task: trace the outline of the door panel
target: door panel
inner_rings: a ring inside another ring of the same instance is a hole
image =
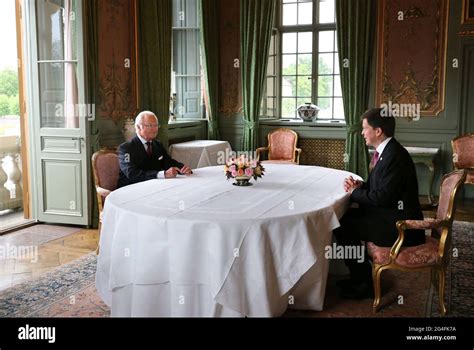
[[[29,60],[32,85],[31,125],[30,130],[34,146],[31,152],[35,165],[34,169],[36,181],[32,184],[35,192],[36,218],[40,221],[84,225],[89,225],[89,197],[88,193],[89,175],[89,151],[86,128],[89,116],[83,113],[92,109],[85,105],[84,76],[84,54],[82,34],[82,0],[26,0],[28,4],[28,17],[31,55]]]

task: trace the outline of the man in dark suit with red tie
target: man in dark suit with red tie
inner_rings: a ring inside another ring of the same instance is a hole
[[[170,157],[163,146],[156,138],[159,128],[158,120],[154,113],[147,111],[143,111],[135,118],[135,127],[137,134],[131,141],[123,143],[119,147],[119,156],[120,170],[118,187],[122,187],[128,185],[152,179],[163,178],[174,178],[178,174],[189,175],[193,173],[190,168],[175,160]]]
[[[338,244],[348,248],[353,246],[354,250],[344,248],[344,251],[365,251],[364,242],[370,241],[379,246],[391,247],[399,236],[395,225],[398,220],[412,219],[418,220],[423,218],[418,196],[418,187],[415,166],[407,150],[394,138],[395,126],[395,119],[391,117],[385,117],[381,115],[382,109],[370,109],[362,115],[362,133],[367,145],[376,148],[371,164],[371,171],[366,183],[350,177],[345,180],[343,185],[346,192],[351,192],[351,202],[358,203],[359,208],[350,208],[341,220],[341,226],[334,231]],[[373,288],[371,267],[366,253],[364,257],[345,256],[345,261],[352,277],[348,280],[339,281],[338,285],[342,288],[341,296],[345,298],[358,299],[373,297]],[[424,230],[412,230],[407,232],[404,246],[416,245],[424,243]]]

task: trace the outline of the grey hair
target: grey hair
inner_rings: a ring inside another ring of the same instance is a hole
[[[158,125],[159,123],[157,116],[152,112],[150,111],[142,111],[136,116],[135,121],[135,126],[138,127],[138,125],[141,125],[142,120],[145,115],[152,115],[156,118]]]

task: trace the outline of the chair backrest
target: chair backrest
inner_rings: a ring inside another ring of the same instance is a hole
[[[433,237],[440,239],[440,249],[445,251],[444,246],[449,247],[452,225],[456,208],[456,197],[459,187],[465,182],[467,172],[466,168],[461,170],[457,170],[445,175],[442,179],[440,189],[440,194],[437,212],[436,219],[441,220],[445,220],[449,222],[447,227],[437,229],[432,232]],[[441,253],[443,257],[445,253]]]
[[[474,169],[474,134],[465,134],[467,135],[460,136],[452,140],[453,156],[453,162],[456,169]]]
[[[297,133],[290,129],[284,128],[280,128],[273,131],[268,134],[268,146],[269,150],[268,159],[271,160],[287,160],[295,162],[296,158],[296,152],[298,137]]]
[[[116,150],[107,149],[103,149],[94,153],[92,157],[92,164],[94,176],[95,186],[111,191],[117,190],[120,169],[119,164],[119,160],[118,155]],[[105,197],[97,193],[98,197],[99,207],[100,212],[105,201]]]
[[[453,158],[454,169],[468,169],[467,178],[466,183],[474,184],[474,134],[467,134],[455,138],[452,140]]]

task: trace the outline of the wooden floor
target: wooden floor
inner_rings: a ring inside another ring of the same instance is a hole
[[[98,243],[98,231],[93,229],[84,229],[65,237],[40,245],[38,249],[38,262],[33,262],[30,260],[14,259],[0,260],[0,291],[16,284],[24,281],[29,278],[41,275],[55,268],[96,250]],[[474,200],[464,200],[458,204],[458,209],[455,218],[456,220],[474,222]],[[425,217],[433,217],[436,211],[424,211]]]
[[[39,246],[37,260],[30,257],[27,259],[0,259],[0,290],[2,290],[24,281],[32,277],[38,276],[78,258],[84,255],[95,251],[98,243],[98,231],[93,229],[85,229],[72,234],[71,235],[48,242]]]

